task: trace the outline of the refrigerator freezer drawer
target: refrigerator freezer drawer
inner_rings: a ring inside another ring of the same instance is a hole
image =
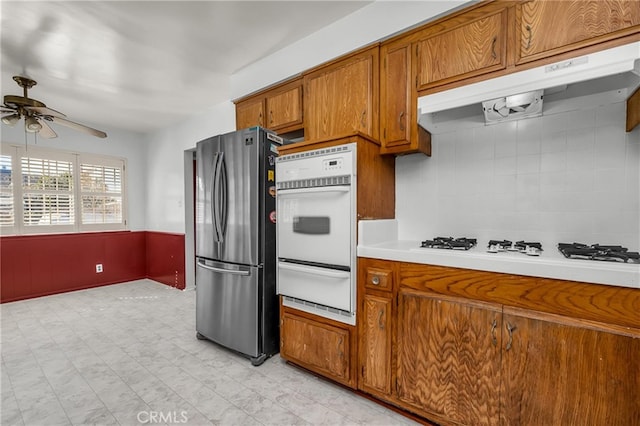
[[[259,285],[260,271],[258,267],[252,267],[227,264],[198,258],[196,274],[196,331],[206,338],[224,346],[252,357],[257,357],[260,353],[260,331]]]

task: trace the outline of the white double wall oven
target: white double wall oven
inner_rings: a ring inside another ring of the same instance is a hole
[[[355,325],[356,296],[356,144],[347,144],[338,146],[285,155],[277,158],[276,168],[277,206],[277,251],[278,263],[277,292],[283,296],[284,305],[349,324]]]

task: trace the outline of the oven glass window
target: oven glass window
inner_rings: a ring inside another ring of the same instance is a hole
[[[295,216],[293,222],[293,233],[319,235],[330,233],[330,218],[327,216]]]

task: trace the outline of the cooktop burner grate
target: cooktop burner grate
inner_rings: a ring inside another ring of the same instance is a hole
[[[426,248],[451,249],[464,250],[468,250],[473,247],[477,245],[477,241],[478,240],[464,237],[459,238],[447,237],[437,237],[432,240],[426,240],[421,242],[421,247]]]
[[[543,251],[541,243],[535,242],[518,241],[514,243],[508,240],[490,240],[487,247],[487,251],[491,253],[506,252],[504,251],[518,252],[526,254],[532,256],[539,256],[542,251]]]
[[[636,252],[631,252],[625,247],[613,245],[603,245],[597,244],[589,245],[573,242],[575,243],[558,243],[558,249],[566,258],[608,261],[615,261],[628,263],[630,261],[636,263],[640,263],[640,253]]]

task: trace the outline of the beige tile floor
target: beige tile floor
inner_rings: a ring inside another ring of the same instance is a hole
[[[97,425],[178,424],[201,425],[219,424],[240,425],[346,425],[350,424],[405,425],[414,423],[396,413],[287,364],[277,354],[259,367],[253,367],[248,360],[207,341],[195,339],[195,292],[176,290],[148,279],[1,305],[1,425]]]

